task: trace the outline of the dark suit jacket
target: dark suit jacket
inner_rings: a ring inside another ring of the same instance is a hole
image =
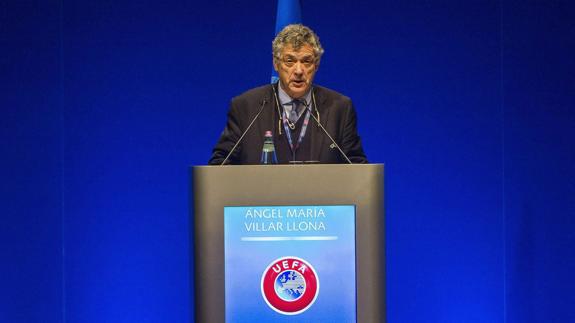
[[[264,103],[263,111],[226,163],[237,164],[259,164],[261,155],[265,132],[269,130],[274,134],[274,142],[286,139],[273,92],[275,88],[271,85],[266,85],[248,91],[232,99],[228,115],[227,125],[214,149],[209,165],[220,165]],[[321,123],[353,163],[368,163],[365,155],[356,128],[356,115],[351,99],[329,89],[315,85],[313,88]],[[346,163],[345,159],[314,120],[311,117],[305,137],[311,136],[311,160],[318,161],[322,163]],[[283,156],[278,156],[278,163],[288,163],[289,159]],[[282,127],[280,136],[278,128]]]

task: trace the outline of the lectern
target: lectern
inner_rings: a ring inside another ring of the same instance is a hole
[[[351,165],[301,165],[197,166],[192,168],[192,215],[193,237],[195,322],[210,322],[385,322],[385,249],[383,164]]]

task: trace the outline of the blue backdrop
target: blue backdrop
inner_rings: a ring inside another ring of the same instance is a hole
[[[230,97],[269,81],[276,8],[275,1],[120,1],[32,0],[0,2],[0,154],[2,213],[0,228],[0,322],[188,322],[192,316],[190,239],[188,166],[205,164],[223,127]],[[569,1],[351,1],[303,0],[302,19],[318,33],[326,50],[316,82],[351,96],[358,110],[359,128],[370,162],[386,163],[387,303],[388,322],[575,322],[574,302],[575,190],[575,6]]]

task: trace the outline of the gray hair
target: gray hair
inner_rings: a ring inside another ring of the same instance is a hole
[[[298,49],[307,44],[313,48],[317,64],[319,62],[324,52],[318,37],[310,28],[301,24],[290,24],[283,28],[276,36],[272,43],[272,48],[274,60],[280,60],[281,52],[286,45],[291,45],[294,49]]]

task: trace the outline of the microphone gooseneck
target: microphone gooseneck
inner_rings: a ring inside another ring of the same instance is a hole
[[[239,144],[250,129],[254,123],[258,118],[262,112],[264,107],[267,102],[267,98],[263,98],[260,108],[258,112],[254,118],[252,120],[246,129],[242,134],[238,140],[234,145],[230,151],[220,165],[221,166],[225,165],[229,158],[236,149]]]
[[[281,137],[282,133],[281,125],[282,119],[282,113],[280,107],[280,105],[277,93],[276,92],[277,88],[273,86],[275,85],[273,84],[269,85],[272,87],[272,92],[274,96],[275,101],[278,114],[278,133]],[[274,84],[278,84],[277,86],[279,87],[279,81]]]
[[[304,105],[306,109],[310,112],[310,114],[315,121],[316,121],[318,125],[331,141],[333,146],[334,145],[349,164],[353,164],[346,154],[344,152],[337,143],[328,132],[321,123],[319,119],[319,111],[317,110],[317,106],[314,93],[312,91],[312,96],[313,104],[315,107],[318,117],[314,115],[312,110],[310,109],[309,105]]]

